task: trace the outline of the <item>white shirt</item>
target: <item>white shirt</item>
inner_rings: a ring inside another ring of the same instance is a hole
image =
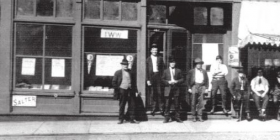
[[[198,83],[203,83],[204,77],[202,71],[203,70],[198,70],[196,67],[195,72],[195,82]]]
[[[254,92],[263,91],[266,93],[267,93],[269,89],[269,85],[267,80],[262,76],[258,76],[256,77],[253,79],[252,79],[251,83],[251,87]],[[261,79],[261,84],[259,84],[259,80]]]
[[[171,81],[175,81],[174,78],[175,72],[175,68],[171,69],[173,68],[169,67],[170,71],[171,79]]]
[[[226,65],[225,64],[221,64],[215,63],[216,64],[212,64],[210,69],[210,73],[211,73],[213,77],[223,77],[227,75],[228,74],[228,70]],[[217,71],[221,71],[222,72],[215,75],[215,73],[219,72]]]
[[[242,80],[240,76],[239,79],[239,80],[241,84],[240,90],[244,90],[244,86],[245,80]]]
[[[153,68],[153,72],[158,72],[157,58],[157,56],[155,56],[151,55],[152,62]]]
[[[277,77],[277,80],[280,84],[280,78]]]

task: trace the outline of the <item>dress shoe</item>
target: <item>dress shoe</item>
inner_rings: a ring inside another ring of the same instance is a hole
[[[175,120],[179,123],[183,123],[183,121],[179,118],[175,118]]]
[[[169,118],[165,118],[163,122],[164,123],[168,123],[169,122]]]
[[[211,112],[210,110],[210,114],[214,114],[215,108],[216,107],[212,107]]]
[[[136,119],[134,119],[130,121],[130,123],[135,124],[139,124],[141,122],[134,120]]]
[[[154,109],[151,113],[152,116],[154,116],[156,111]]]
[[[197,121],[195,116],[193,116],[193,122],[196,122]]]
[[[123,120],[119,120],[117,124],[123,124]]]
[[[204,122],[204,119],[203,121],[202,116],[198,116],[198,121],[203,122]]]
[[[229,112],[225,109],[223,109],[223,113],[226,114]]]

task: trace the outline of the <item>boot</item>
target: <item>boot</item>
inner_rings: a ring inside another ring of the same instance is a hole
[[[237,122],[240,122],[241,120],[240,112],[238,110],[237,115]]]
[[[169,118],[165,117],[163,123],[168,123],[169,122]]]
[[[224,108],[223,109],[223,113],[226,114],[229,112]]]
[[[198,116],[198,121],[203,122],[204,120],[203,121],[202,116]]]
[[[215,106],[213,106],[210,112],[210,114],[214,114],[215,108]]]
[[[246,117],[247,121],[251,121],[250,112],[249,114],[248,112]]]
[[[198,121],[196,120],[196,116],[193,116],[193,122],[194,122]]]

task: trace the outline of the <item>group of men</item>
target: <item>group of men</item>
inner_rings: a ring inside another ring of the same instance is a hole
[[[146,63],[147,73],[147,85],[151,90],[153,103],[151,115],[154,115],[159,110],[164,117],[163,123],[167,123],[172,119],[180,123],[184,122],[180,118],[180,107],[179,98],[181,85],[185,80],[181,70],[176,67],[176,63],[174,59],[169,59],[169,66],[165,69],[164,62],[162,57],[158,55],[158,49],[156,46],[152,46],[151,50],[151,54],[147,59]],[[243,105],[247,115],[247,119],[251,121],[249,105],[249,97],[252,89],[254,99],[261,119],[264,120],[266,115],[266,108],[268,101],[269,84],[266,78],[263,77],[263,70],[259,69],[256,77],[249,84],[244,72],[242,70],[238,70],[238,76],[233,79],[230,88],[234,104],[234,108],[238,115],[238,121],[241,121]],[[126,118],[128,120],[132,123],[140,123],[135,120],[135,98],[138,94],[135,78],[135,74],[132,74],[128,67],[128,61],[124,58],[121,63],[122,69],[115,72],[112,84],[115,88],[115,92],[118,96],[120,109],[119,110],[119,120],[118,124],[122,124]],[[205,104],[204,93],[208,93],[209,81],[207,71],[202,68],[204,62],[199,58],[195,58],[194,63],[195,67],[189,71],[186,80],[188,91],[191,95],[191,110],[193,118],[192,117],[193,122],[199,121],[203,122],[202,113]],[[210,113],[214,113],[216,105],[216,95],[219,89],[222,97],[222,107],[224,114],[228,113],[226,108],[227,92],[228,84],[225,77],[228,73],[227,65],[222,64],[222,57],[217,55],[215,64],[211,65],[210,71],[212,78],[211,84],[212,84],[211,92],[212,96],[212,108]],[[272,92],[274,101],[278,106],[278,99],[280,95],[280,71],[279,70]],[[173,104],[175,115],[171,117],[170,110],[171,104]],[[125,116],[125,106],[128,102],[128,111]],[[280,121],[280,110],[279,108],[278,119]],[[262,99],[262,105],[260,102]]]

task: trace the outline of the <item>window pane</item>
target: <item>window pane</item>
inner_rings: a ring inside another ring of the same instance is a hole
[[[71,90],[71,60],[69,59],[45,59],[45,82],[44,89],[65,90]],[[56,70],[54,69],[59,65],[62,71]],[[58,61],[62,63],[55,66],[55,61]]]
[[[150,5],[148,8],[149,22],[160,23],[165,23],[166,19],[166,6],[164,5]]]
[[[16,54],[23,55],[42,55],[43,43],[43,27],[42,25],[24,24],[17,24],[16,27]]]
[[[40,58],[32,58],[30,59],[35,59],[35,67],[26,67],[26,64],[23,64],[23,58],[16,58],[16,83],[15,87],[17,88],[28,89],[42,89],[42,59]],[[30,72],[31,69],[33,69],[34,73],[32,72]],[[26,58],[29,59],[31,58]],[[24,59],[26,59],[25,57]],[[29,73],[28,71],[29,70]]]
[[[75,0],[57,0],[56,11],[57,17],[73,17],[74,2],[73,1]]]
[[[34,7],[34,0],[17,0],[17,15],[33,15]]]
[[[219,8],[215,7],[217,8],[211,8],[211,13],[210,11],[211,15],[211,25],[223,25],[224,23],[223,19],[224,21],[224,12],[222,8]]]
[[[104,0],[104,19],[109,20],[118,20],[119,18],[119,1],[112,0],[108,1],[110,0]]]
[[[54,0],[37,0],[37,7],[36,12],[38,16],[53,16]]]
[[[207,25],[207,8],[205,7],[195,7],[194,10],[194,25]]]
[[[137,20],[137,15],[138,11],[137,6],[137,2],[125,1],[123,1],[122,4],[122,20],[134,21]]]
[[[100,1],[102,0],[85,0],[85,18],[96,19],[100,19]]]
[[[46,56],[62,56],[71,57],[72,53],[72,27],[70,26],[46,26],[46,45],[45,52]]]
[[[137,31],[135,30],[128,30],[128,39],[124,39],[108,38],[102,38],[100,37],[101,33],[101,28],[86,27],[85,30],[85,52],[95,52],[110,53],[114,52],[115,53],[136,53],[137,43]]]

